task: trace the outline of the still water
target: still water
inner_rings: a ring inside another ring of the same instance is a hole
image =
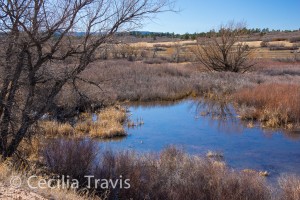
[[[282,131],[269,130],[265,130],[257,126],[249,128],[239,120],[232,108],[225,106],[192,100],[187,100],[175,103],[159,104],[129,105],[132,121],[142,118],[144,125],[137,127],[127,129],[128,136],[121,139],[105,141],[100,141],[100,146],[108,148],[122,150],[134,150],[138,152],[157,152],[170,145],[175,145],[185,149],[185,151],[191,154],[204,156],[209,150],[220,152],[224,155],[224,159],[231,168],[238,169],[244,169],[267,170],[273,178],[278,176],[283,173],[296,174],[300,175],[300,135],[296,133],[286,133]]]

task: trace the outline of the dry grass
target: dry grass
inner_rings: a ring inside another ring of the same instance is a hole
[[[243,89],[236,93],[234,97],[237,103],[242,106],[245,106],[253,109],[248,109],[243,113],[241,117],[245,119],[256,119],[261,121],[265,127],[269,127],[278,128],[276,127],[294,128],[299,125],[300,119],[300,85],[290,84],[283,84],[273,83],[271,84],[262,84],[255,87],[247,89]]]
[[[110,107],[105,109],[99,113],[98,118],[100,120],[114,121],[120,123],[124,123],[127,117],[126,113],[126,109],[120,106],[116,106],[114,107]]]
[[[125,130],[123,126],[124,123],[127,118],[126,109],[120,106],[112,106],[101,110],[96,114],[97,118],[94,122],[92,113],[84,113],[80,114],[79,118],[73,128],[69,123],[62,123],[55,121],[48,120],[46,121],[42,121],[38,124],[47,137],[56,137],[60,136],[73,137],[79,137],[87,135],[93,137],[105,138],[109,138],[121,136],[125,136],[126,134]]]
[[[125,136],[126,134],[125,130],[123,126],[124,123],[127,118],[126,111],[126,109],[119,106],[115,106],[113,107],[109,107],[102,110],[97,114],[97,118],[94,122],[92,119],[92,115],[90,114],[85,114],[81,115],[80,119],[76,125],[75,126],[75,130],[83,133],[88,134],[92,137],[107,138],[117,137],[121,136]]]
[[[89,196],[85,193],[81,193],[63,188],[57,189],[59,188],[54,188],[52,189],[48,188],[42,189],[38,188],[34,190],[30,189],[26,181],[31,176],[23,172],[13,170],[13,168],[9,160],[4,163],[0,163],[0,187],[6,187],[0,191],[4,192],[2,191],[10,190],[10,195],[14,195],[14,199],[40,199],[39,196],[41,196],[47,199],[64,200],[72,200],[76,199],[85,200],[95,199],[100,200],[100,198],[99,197],[95,197]],[[22,180],[22,184],[20,188],[18,188],[10,187],[10,182],[11,178],[16,177],[16,176],[21,178]],[[33,180],[31,183],[33,185],[37,185],[38,181],[45,178],[46,177],[39,176],[38,178]],[[0,194],[0,198],[1,198],[3,194]],[[12,196],[8,197],[6,198],[12,198],[10,197]],[[26,196],[21,196],[24,195]]]
[[[249,99],[245,96],[245,103],[258,97],[257,101],[261,101],[257,94],[252,95],[251,90],[246,88],[262,88],[258,85],[278,84],[279,85],[300,85],[300,66],[298,62],[289,63],[285,63],[269,60],[263,60],[258,63],[255,70],[246,74],[226,73],[211,73],[205,72],[201,66],[197,66],[190,64],[157,64],[149,65],[142,62],[131,62],[119,60],[117,61],[110,61],[96,64],[87,70],[82,76],[99,84],[104,89],[105,93],[110,94],[112,102],[121,101],[158,101],[179,100],[187,97],[204,96],[215,101],[216,97],[235,97],[233,94],[245,91],[239,98],[240,98],[248,92],[250,92]],[[245,117],[258,118],[263,121],[265,126],[282,126],[290,127],[290,121],[293,122],[295,117],[298,121],[297,110],[294,114],[288,111],[288,106],[275,105],[276,110],[271,110],[260,107],[258,113],[256,104],[248,107],[253,107],[250,114],[244,115]],[[272,99],[276,98],[276,102],[285,101],[292,108],[296,107],[290,98],[288,93],[282,100],[280,95],[274,96],[276,90],[269,91],[265,86],[266,93],[272,92]],[[81,86],[83,91],[90,93],[99,94],[92,88],[85,87],[83,82]],[[256,116],[259,112],[261,116]],[[268,119],[269,116],[274,120]],[[69,102],[66,98],[65,102]],[[270,105],[273,109],[274,105]],[[249,112],[248,108],[245,112]],[[260,94],[263,95],[263,90]],[[290,95],[295,96],[295,94]]]
[[[282,195],[281,199],[283,200],[287,200],[300,199],[300,181],[299,177],[293,176],[282,176],[279,180],[279,184],[282,190]]]
[[[253,74],[242,75],[234,73],[209,73],[201,71],[203,68],[188,64],[155,64],[151,65],[139,62],[117,61],[109,61],[104,63],[100,63],[87,70],[83,75],[85,78],[93,81],[99,83],[106,93],[112,94],[114,97],[111,101],[146,101],[177,100],[185,98],[189,96],[201,96],[207,93],[219,93],[217,94],[231,93],[243,87],[248,86],[264,81],[262,77],[251,75]],[[101,82],[101,80],[110,80],[108,81]]]
[[[223,162],[218,161],[197,156],[192,156],[187,154],[183,151],[174,147],[170,147],[157,154],[140,154],[130,151],[121,152],[101,151],[97,163],[90,159],[95,165],[91,173],[97,178],[117,180],[121,174],[124,179],[130,179],[130,189],[115,189],[111,187],[104,189],[99,188],[91,191],[100,196],[106,193],[108,200],[118,196],[119,199],[155,199],[178,200],[185,199],[238,200],[242,199],[255,200],[284,200],[299,200],[299,187],[300,179],[295,176],[279,178],[279,188],[275,188],[267,184],[265,177],[269,173],[250,170],[236,171],[231,169]],[[80,146],[76,145],[69,148],[70,144],[64,144],[56,143],[56,148],[46,147],[53,157],[60,153],[56,150],[63,148],[65,152],[77,152],[80,158],[84,153],[80,150]],[[60,174],[63,172],[52,169],[52,172]],[[73,153],[67,153],[67,155],[73,155]],[[68,173],[72,178],[72,173]],[[71,164],[68,168],[72,168]]]
[[[73,127],[68,123],[61,123],[56,121],[52,121],[48,120],[50,121],[41,121],[39,124],[41,128],[44,132],[46,136],[50,137],[65,136],[73,136],[75,133],[75,131]]]
[[[274,188],[267,183],[265,177],[265,172],[259,172],[251,170],[236,171],[230,168],[223,162],[217,161],[213,158],[209,158],[188,155],[182,150],[174,147],[170,147],[157,154],[138,154],[132,151],[116,152],[99,150],[91,140],[64,140],[54,139],[44,147],[43,154],[45,164],[49,173],[57,175],[68,175],[72,178],[78,179],[82,188],[86,186],[86,180],[82,178],[85,174],[92,175],[96,178],[118,180],[122,174],[122,180],[130,179],[130,189],[121,189],[109,187],[109,189],[94,188],[88,191],[90,193],[81,193],[82,189],[77,191],[62,189],[38,189],[33,192],[52,199],[100,199],[105,196],[108,199],[112,199],[117,196],[120,199],[155,199],[178,200],[185,199],[238,200],[242,199],[255,200],[298,200],[300,196],[300,179],[295,176],[284,176],[279,179],[279,187]],[[19,176],[26,181],[27,175],[18,171],[13,171],[9,161],[0,164],[0,182],[8,185],[11,176]],[[22,188],[29,189],[25,181]],[[43,175],[39,178],[48,178]]]
[[[110,138],[115,137],[126,136],[126,133],[124,129],[123,125],[115,121],[101,121],[103,122],[98,122],[97,125],[92,126],[90,131],[90,135],[91,137],[104,138]]]
[[[252,87],[258,84],[270,82],[285,83],[300,83],[300,70],[299,63],[286,63],[264,60],[259,62],[254,72],[250,72],[246,74],[226,73],[211,73],[205,72],[203,67],[191,63],[179,64],[154,64],[150,65],[142,62],[132,62],[122,60],[108,61],[95,63],[81,75],[86,79],[99,84],[103,91],[88,84],[83,82],[79,87],[80,91],[93,100],[95,104],[102,104],[103,102],[134,101],[146,101],[177,100],[185,98],[189,96],[202,96],[208,93],[216,94],[220,96],[224,94],[231,94],[242,88],[248,87]],[[74,110],[79,104],[69,105],[79,96],[71,92],[64,92],[60,95],[62,107],[69,107]],[[68,102],[68,105],[64,106],[63,102]]]
[[[121,189],[109,187],[109,189],[105,189],[97,188],[94,192],[100,196],[104,194],[108,194],[108,199],[112,199],[117,196],[120,199],[164,199],[168,200],[195,199],[216,199],[230,200],[247,199],[252,200],[263,199],[270,199],[270,190],[264,179],[257,174],[251,175],[229,169],[224,163],[208,159],[195,156],[189,156],[181,150],[170,146],[158,155],[150,154],[138,154],[129,151],[116,153],[111,151],[102,151],[99,157],[100,161],[96,165],[92,174],[97,178],[117,180],[121,174],[124,179],[130,179],[130,189]],[[74,150],[75,146],[72,148],[67,148],[65,152],[71,151],[82,152],[79,150]],[[52,156],[59,153],[56,149],[48,148],[50,152],[55,152]],[[60,171],[51,170],[55,173],[60,174]],[[72,173],[68,173],[72,178]],[[65,144],[63,146],[70,146]]]

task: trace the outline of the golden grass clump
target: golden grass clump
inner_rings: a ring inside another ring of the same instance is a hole
[[[92,118],[92,114],[90,113],[82,113],[79,117],[79,121],[76,123],[75,128],[74,126],[76,132],[83,133],[85,134],[90,132],[92,124],[93,124]]]
[[[126,134],[126,133],[122,124],[116,121],[112,121],[104,120],[106,121],[99,122],[95,124],[91,127],[90,134],[91,137],[110,138],[120,136],[125,136]]]
[[[122,123],[126,120],[127,116],[126,113],[126,109],[121,107],[122,106],[117,106],[113,107],[110,107],[105,109],[99,113],[98,118],[98,119],[102,120],[115,121],[121,123]]]
[[[44,132],[48,137],[65,136],[80,136],[88,135],[92,137],[109,138],[121,136],[125,136],[126,134],[123,124],[127,118],[126,109],[120,106],[112,106],[114,107],[109,107],[102,110],[96,114],[97,118],[93,120],[93,116],[92,113],[82,113],[78,118],[77,122],[73,128],[69,123],[62,123],[55,121],[41,121],[39,125]]]
[[[120,106],[112,106],[114,107],[109,107],[102,110],[97,114],[97,118],[94,122],[91,115],[93,114],[88,113],[84,113],[79,116],[79,120],[76,124],[75,127],[75,131],[78,132],[85,134],[89,134],[91,137],[108,138],[116,137],[121,136],[125,136],[126,134],[123,124],[125,121],[127,117],[126,113],[126,109]]]
[[[103,110],[98,114],[97,119],[91,126],[90,132],[90,136],[93,137],[108,138],[120,136],[125,136],[126,134],[123,124],[127,118],[126,111],[124,108],[117,106],[115,107],[110,107]]]
[[[250,109],[240,116],[243,119],[256,119],[262,122],[265,127],[270,127],[275,128],[282,127],[290,129],[298,127],[300,122],[300,85],[271,83],[272,84],[262,84],[257,86],[253,88],[243,89],[237,92],[234,96],[235,100],[240,105],[244,105]]]
[[[40,126],[46,135],[46,136],[50,137],[63,136],[70,136],[74,134],[75,132],[74,128],[68,123],[62,123],[55,121],[42,121],[40,124]]]

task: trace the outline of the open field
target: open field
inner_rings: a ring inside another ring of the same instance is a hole
[[[141,60],[148,63],[166,63],[171,62],[175,63],[188,62],[192,62],[196,61],[193,51],[197,44],[197,40],[180,40],[182,41],[166,42],[145,42],[129,43],[125,45],[119,45],[111,47],[113,52],[111,55],[107,55],[107,57],[116,58],[126,58],[130,60]],[[253,50],[252,57],[254,59],[273,59],[290,60],[295,58],[299,59],[300,55],[299,47],[300,43],[291,42],[287,40],[281,41],[277,41],[263,42],[261,39],[256,41],[249,41],[241,42],[245,45],[247,45]],[[261,45],[265,42],[264,46]]]

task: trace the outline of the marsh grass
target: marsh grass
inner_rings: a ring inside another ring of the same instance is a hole
[[[284,63],[271,60],[260,60],[256,67],[253,71],[243,74],[224,72],[211,72],[203,71],[203,67],[192,64],[173,64],[169,63],[163,64],[154,64],[150,65],[142,62],[130,62],[122,60],[110,61],[96,64],[88,69],[82,76],[99,84],[109,96],[113,97],[112,102],[121,101],[139,102],[162,101],[174,101],[183,99],[189,97],[204,97],[213,101],[224,101],[227,103],[234,102],[238,102],[239,113],[242,119],[248,119],[252,121],[260,120],[263,126],[293,128],[292,125],[298,121],[297,110],[294,114],[289,109],[297,108],[296,98],[294,96],[296,91],[292,91],[281,99],[280,95],[274,95],[276,91],[282,90],[279,85],[300,85],[300,67],[299,63]],[[261,106],[259,102],[263,101],[263,94],[270,94],[270,102],[264,102],[265,106]],[[269,92],[266,86],[264,91],[258,91],[261,85],[273,85]],[[87,87],[82,86],[84,91],[92,90]],[[250,92],[254,87],[258,94]],[[279,102],[279,104],[273,105],[272,102]],[[99,94],[94,91],[94,95]],[[291,94],[292,98],[288,100]],[[287,105],[278,105],[282,103]],[[251,95],[247,95],[248,91]],[[257,98],[257,102],[253,102]]]
[[[234,98],[237,103],[241,106],[246,106],[247,109],[241,115],[242,119],[256,119],[262,122],[263,126],[275,128],[282,127],[289,129],[299,127],[300,117],[300,85],[290,84],[286,84],[272,83],[270,84],[265,84],[259,85],[253,88],[245,89],[241,90],[235,94]]]
[[[141,154],[131,151],[116,152],[109,150],[100,150],[98,162],[96,162],[92,172],[96,178],[115,179],[122,175],[123,179],[130,179],[130,189],[115,189],[111,187],[107,189],[96,189],[91,191],[99,196],[106,194],[109,200],[117,196],[120,199],[164,199],[176,200],[187,199],[238,200],[242,199],[255,200],[298,200],[300,193],[300,179],[295,176],[283,176],[278,179],[279,187],[270,186],[266,181],[266,177],[270,173],[263,171],[258,171],[247,169],[240,171],[231,169],[222,161],[218,161],[214,159],[189,155],[182,150],[171,146],[156,154],[145,153]],[[77,146],[71,148],[66,148],[70,151],[82,152],[75,150]],[[56,151],[52,156],[58,153],[55,149],[51,148],[50,151]]]
[[[191,96],[202,96],[203,94],[216,93],[220,95],[225,93],[229,94],[243,87],[251,86],[260,82],[264,81],[262,77],[251,74],[242,75],[228,72],[222,73],[213,73],[203,72],[204,68],[191,64],[172,64],[168,63],[164,64],[153,64],[151,65],[140,62],[116,61],[107,61],[107,62],[92,66],[82,75],[85,78],[98,83],[105,91],[113,96],[115,101],[140,101],[144,102],[149,101],[168,101],[179,100]],[[88,88],[84,87],[86,90],[90,90]],[[110,80],[108,81],[101,81],[103,80]]]
[[[107,121],[103,120],[102,122],[98,122],[97,125],[94,125],[91,127],[90,134],[91,137],[102,138],[108,138],[117,137],[126,136],[126,133],[122,124],[121,124],[116,121]]]
[[[298,200],[300,196],[300,179],[296,176],[282,176],[278,179],[279,187],[274,187],[268,184],[266,180],[267,172],[260,172],[249,169],[239,171],[228,167],[225,162],[216,160],[211,158],[189,155],[182,150],[172,146],[165,149],[159,153],[137,153],[133,151],[126,151],[118,152],[110,150],[99,149],[92,140],[81,139],[73,140],[51,139],[42,149],[43,162],[46,169],[46,173],[40,174],[39,178],[46,179],[59,175],[67,175],[80,181],[80,189],[75,191],[67,189],[38,189],[33,191],[51,199],[114,199],[116,196],[119,199],[157,199],[176,200],[187,199],[238,200],[242,199],[255,200]],[[81,190],[87,185],[86,180],[82,177],[87,174],[92,175],[96,178],[118,180],[122,174],[122,179],[130,179],[130,189],[121,189],[110,187],[105,189],[97,188],[92,188],[89,190]],[[16,171],[8,159],[6,162],[0,164],[0,183],[9,184],[10,177],[15,176],[20,176],[24,181],[28,176],[28,172]],[[30,189],[24,183],[21,188]]]
[[[92,114],[85,114],[81,115],[79,120],[75,126],[75,130],[76,130],[85,134],[87,134],[92,137],[103,138],[110,138],[115,137],[126,136],[126,133],[124,128],[123,125],[127,119],[126,109],[120,106],[112,106],[114,107],[109,107],[102,110],[98,113],[96,114],[97,118],[94,122],[92,119]]]
[[[182,150],[174,147],[170,147],[157,154],[138,154],[132,151],[116,152],[105,150],[100,151],[99,160],[95,165],[92,172],[95,178],[110,179],[117,179],[122,175],[123,179],[130,179],[130,189],[121,189],[109,187],[108,189],[103,189],[99,188],[92,191],[99,196],[103,196],[103,194],[108,194],[108,199],[112,199],[117,196],[120,199],[164,199],[168,200],[195,199],[221,199],[228,200],[247,199],[251,200],[264,199],[270,199],[270,190],[264,178],[256,174],[249,175],[238,171],[234,171],[227,167],[225,163],[187,154]],[[82,152],[74,149],[79,147],[75,146],[71,148],[66,147],[65,152],[71,151]],[[52,156],[59,153],[56,149],[47,147],[49,152],[53,151]],[[51,171],[59,174],[60,172],[51,167]],[[72,176],[69,171],[69,175]]]
[[[50,137],[65,136],[73,136],[75,133],[75,131],[73,127],[68,123],[63,123],[52,120],[53,121],[49,120],[45,121],[41,121],[39,124],[39,125],[43,131],[46,135],[46,136]]]
[[[296,176],[286,175],[284,176],[283,176],[279,179],[279,183],[280,187],[282,190],[282,195],[280,199],[283,200],[287,200],[292,199],[290,200],[296,199],[300,199],[300,178]]]
[[[117,105],[115,106],[108,107],[101,110],[95,114],[96,120],[93,121],[93,113],[81,113],[78,118],[74,126],[73,126],[68,122],[62,123],[57,121],[51,120],[42,121],[38,124],[47,137],[57,137],[61,136],[68,137],[76,137],[74,138],[86,136],[102,138],[108,138],[124,136],[126,135],[125,129],[124,129],[123,125],[127,119],[126,109]]]

